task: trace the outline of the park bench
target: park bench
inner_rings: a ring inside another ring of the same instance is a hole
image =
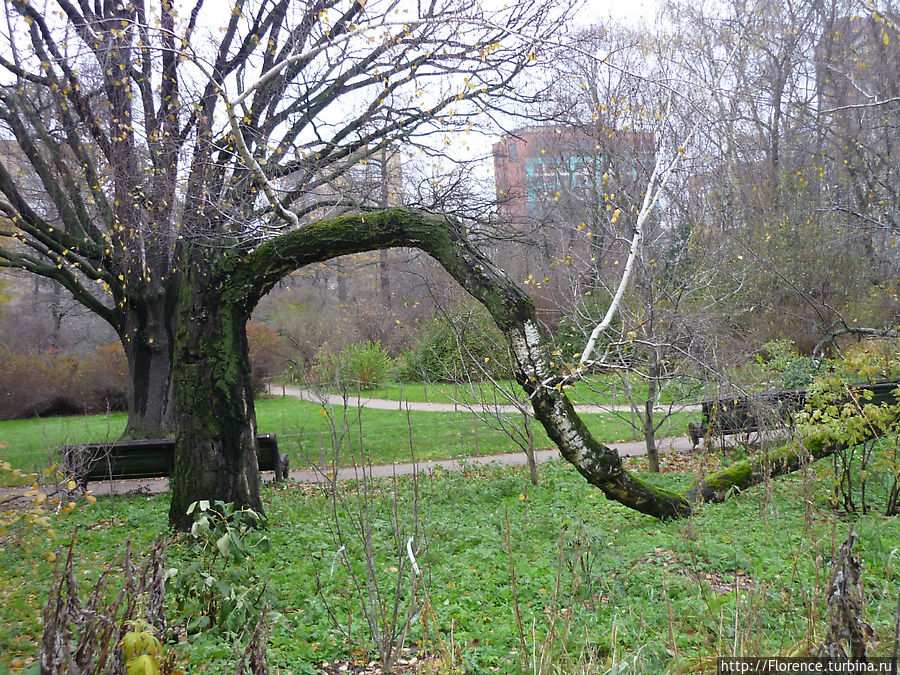
[[[83,488],[92,480],[152,478],[173,476],[175,439],[152,439],[148,440],[119,440],[107,443],[76,445],[64,445],[60,447],[61,465],[64,472],[72,477]],[[277,438],[275,434],[258,434],[257,439],[257,458],[260,471],[274,471],[276,483],[287,478],[289,469],[288,455],[278,452]]]
[[[793,414],[798,411],[806,404],[807,396],[806,388],[764,392],[741,396],[712,398],[701,401],[702,421],[688,423],[688,431],[693,447],[697,448],[701,439],[712,433],[724,440],[724,435],[758,433],[763,430],[790,423]],[[854,391],[871,391],[873,395],[867,402],[877,403],[893,402],[893,391],[900,387],[900,382],[889,381],[853,385]]]

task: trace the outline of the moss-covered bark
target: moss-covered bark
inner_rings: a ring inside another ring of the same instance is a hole
[[[202,499],[219,499],[262,511],[256,449],[256,429],[246,331],[249,309],[244,296],[232,292],[228,275],[217,274],[217,265],[221,260],[206,260],[214,251],[197,247],[192,253],[192,264],[183,281],[178,318],[179,325],[174,356],[174,375],[176,434],[174,474],[171,483],[170,525],[183,530],[191,525],[186,512],[191,502]]]
[[[793,442],[766,454],[735,464],[707,477],[684,493],[684,497],[692,503],[705,502],[716,503],[724,501],[734,489],[742,490],[763,482],[768,477],[776,477],[799,470],[804,464],[829,456],[841,448],[837,444],[810,437],[802,444]]]

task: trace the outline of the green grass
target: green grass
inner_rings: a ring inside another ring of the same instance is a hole
[[[375,569],[383,588],[392,589],[408,534],[393,536],[394,495],[401,521],[407,522],[417,493],[420,528],[415,539],[432,610],[424,633],[421,618],[414,623],[409,637],[417,646],[446,658],[448,673],[532,673],[531,655],[546,653],[561,675],[578,672],[611,673],[715,672],[714,656],[807,654],[827,630],[825,595],[833,553],[847,535],[851,523],[827,508],[827,481],[815,478],[825,467],[813,468],[810,482],[797,475],[746,491],[719,505],[707,505],[692,519],[660,522],[608,501],[564,462],[541,466],[539,487],[530,487],[523,469],[494,468],[438,473],[414,486],[411,478],[374,482],[365,501],[370,520]],[[361,574],[365,555],[353,528],[359,517],[357,483],[344,483],[335,506],[326,490],[292,484],[264,489],[272,549],[251,562],[266,581],[261,600],[282,616],[269,628],[269,664],[274,672],[317,673],[317,664],[336,658],[372,658],[355,584],[338,551],[334,522],[341,522],[350,566]],[[167,497],[131,495],[84,506],[54,524],[53,534],[21,527],[2,536],[0,566],[0,667],[34,662],[52,565],[42,556],[67,543],[77,526],[76,575],[88,593],[98,570],[128,536],[140,550],[166,531]],[[866,619],[876,629],[870,655],[890,654],[900,572],[900,520],[874,513],[852,517],[866,592]],[[207,631],[166,647],[175,652],[185,672],[222,672],[238,638]],[[198,554],[189,537],[169,537],[169,566],[181,569]],[[668,487],[681,487],[693,480],[690,474],[664,474],[653,479]],[[336,629],[329,612],[341,623],[352,617],[353,639],[348,642]],[[407,565],[401,579],[401,597],[406,598],[413,578]],[[735,578],[747,581],[746,591],[733,591]],[[168,586],[169,618],[174,621],[172,587]],[[516,617],[518,612],[526,645],[523,653]]]
[[[330,458],[332,431],[331,421],[335,422],[338,435],[343,426],[344,463],[359,461],[360,441],[367,461],[378,463],[409,460],[411,435],[416,456],[420,460],[453,458],[521,451],[503,430],[493,428],[470,412],[437,412],[401,411],[348,408],[346,423],[341,408],[329,408],[326,412],[320,405],[286,398],[261,401],[258,407],[258,426],[261,431],[276,430],[279,435],[279,446],[291,455],[292,466],[308,466]],[[629,419],[613,415],[587,414],[583,418],[598,441],[609,443],[631,440],[632,432]],[[660,435],[684,435],[688,420],[698,416],[694,413],[673,416]],[[550,443],[540,425],[532,422],[535,448],[549,447]],[[524,431],[522,415],[510,415],[505,417],[508,427]]]
[[[410,412],[409,417],[405,411],[348,408],[346,426],[341,408],[326,409],[316,403],[287,398],[264,398],[256,403],[258,429],[263,433],[277,433],[280,449],[290,455],[292,467],[299,468],[330,461],[332,430],[344,427],[342,463],[360,462],[360,437],[366,461],[376,463],[408,461],[410,454],[410,434],[414,440],[417,459],[442,459],[520,451],[518,447],[503,431],[494,429],[467,412]],[[63,417],[0,422],[0,442],[9,446],[0,449],[0,457],[22,471],[38,471],[54,462],[54,449],[65,443],[85,443],[117,438],[124,428],[126,417],[122,414],[77,417]],[[610,415],[589,414],[583,416],[590,429],[600,441],[608,443],[632,439],[629,419]],[[673,416],[660,435],[684,435],[688,420],[699,414]],[[549,447],[549,442],[540,425],[532,424],[536,448]],[[521,416],[511,415],[509,421],[521,430],[523,426]]]
[[[125,428],[127,416],[124,412],[105,415],[97,415],[37,418],[0,422],[0,459],[8,462],[15,468],[30,471],[36,471],[47,467],[56,461],[56,448],[64,444],[96,443],[118,438]]]

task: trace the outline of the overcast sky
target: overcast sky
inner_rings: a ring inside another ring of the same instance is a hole
[[[652,22],[655,16],[657,0],[586,0],[586,11],[583,13],[588,23],[593,23],[602,18],[611,15],[615,18],[637,23],[643,20]]]

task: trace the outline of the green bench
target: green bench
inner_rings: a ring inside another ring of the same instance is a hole
[[[709,435],[718,436],[724,443],[724,436],[730,434],[749,434],[782,425],[789,425],[793,415],[805,406],[807,399],[807,389],[793,389],[763,392],[742,396],[712,398],[701,401],[702,421],[688,423],[688,431],[693,447],[698,447],[701,439]],[[895,392],[900,385],[898,381],[880,381],[855,384],[850,387],[858,395],[864,391],[871,392],[871,403],[893,403]]]
[[[64,445],[60,447],[61,467],[66,474],[71,476],[84,488],[89,481],[169,477],[173,476],[175,439],[151,439],[147,440],[120,440],[107,443],[76,445]],[[257,458],[260,471],[274,471],[276,483],[286,479],[289,471],[289,459],[287,454],[279,453],[276,434],[259,434],[257,438]]]

